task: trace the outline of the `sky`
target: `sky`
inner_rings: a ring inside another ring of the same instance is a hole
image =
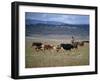
[[[65,23],[70,24],[89,24],[89,16],[87,15],[83,15],[69,14],[62,14],[48,13],[38,13],[30,12],[26,12],[25,15],[26,20],[29,19],[37,20],[44,21],[53,21]]]

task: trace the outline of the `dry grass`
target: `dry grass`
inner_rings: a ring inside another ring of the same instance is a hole
[[[31,48],[31,46],[32,42],[36,41],[41,42],[48,42],[50,44],[56,45],[60,44],[60,43],[56,41],[55,43],[55,41],[51,41],[39,40],[26,39],[26,49],[25,60],[25,64],[26,68],[30,68],[43,67],[51,67],[66,66],[74,66],[85,65],[89,65],[89,44],[85,44],[83,47],[79,47],[79,49],[77,50],[74,49],[70,51],[62,51],[62,50],[58,52],[57,52],[54,50],[38,51],[38,53],[35,49]]]

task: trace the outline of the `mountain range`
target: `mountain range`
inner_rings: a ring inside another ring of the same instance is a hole
[[[61,22],[51,21],[44,21],[27,19],[26,21],[25,19],[26,25],[25,23],[26,29],[26,36],[33,36],[35,34],[48,35],[48,34],[51,35],[49,34],[56,35],[78,35],[85,36],[89,36],[89,24],[70,24]]]
[[[47,21],[49,20],[45,21],[37,20],[31,19],[27,19],[25,21],[27,26],[28,25],[34,25],[38,24],[51,25],[65,25],[69,26],[68,25],[74,26],[77,25],[75,26],[84,25],[89,25],[87,24],[71,24],[62,22],[52,21]]]

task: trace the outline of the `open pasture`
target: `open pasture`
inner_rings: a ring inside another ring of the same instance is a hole
[[[77,50],[75,49],[70,50],[72,51],[61,50],[58,52],[55,50],[48,50],[42,51],[44,50],[37,51],[33,48],[31,46],[33,42],[38,42],[47,43],[55,45],[55,46],[60,44],[59,40],[57,43],[57,41],[45,40],[46,39],[42,40],[35,40],[26,38],[25,45],[25,67],[28,68],[34,68],[38,67],[36,68],[43,67],[54,67],[69,66],[78,66],[85,65],[89,65],[89,43],[85,43],[85,45],[83,46],[79,46]]]

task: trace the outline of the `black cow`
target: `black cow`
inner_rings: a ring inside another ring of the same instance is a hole
[[[65,50],[70,50],[74,48],[75,47],[71,44],[60,44],[61,47]]]
[[[42,49],[42,45],[44,45],[40,42],[33,42],[32,44],[32,48],[33,46],[36,50],[37,51]]]
[[[32,46],[41,46],[43,44],[40,42],[34,42],[33,41]]]

